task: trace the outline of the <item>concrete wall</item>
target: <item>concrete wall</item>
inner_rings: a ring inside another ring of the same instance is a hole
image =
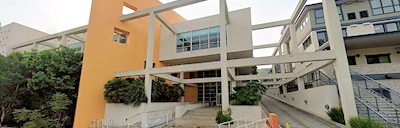
[[[109,120],[113,120],[113,125],[116,126],[125,126],[128,124],[140,119],[142,115],[136,116],[135,118],[129,119],[126,122],[126,118],[130,117],[136,114],[143,112],[166,109],[171,110],[171,114],[175,112],[173,112],[175,106],[177,106],[185,104],[186,103],[178,102],[167,102],[165,103],[153,103],[149,104],[143,103],[139,106],[138,107],[134,107],[130,105],[118,104],[111,104],[109,103],[105,104],[105,106],[104,119]],[[170,108],[172,109],[167,109]]]
[[[252,42],[251,14],[251,12],[249,8],[245,9],[229,12],[230,23],[227,28],[228,32],[228,42],[227,51],[228,53],[233,52],[237,52],[241,51],[252,50],[253,47]],[[176,53],[176,35],[171,32],[165,27],[161,27],[161,31],[160,58],[161,61],[188,58],[211,55],[216,55],[220,53],[220,48],[214,48],[204,49],[193,51],[184,52]],[[177,33],[187,32],[190,31],[219,26],[219,16],[217,15],[211,16],[175,24],[172,25],[177,31]]]
[[[232,110],[232,119],[237,119],[249,116],[252,117],[249,119],[254,120],[260,120],[262,115],[262,108],[258,105],[231,105],[230,107]]]
[[[356,61],[357,65],[367,65],[367,61],[365,55],[383,54],[390,54],[390,59],[392,63],[400,63],[400,54],[397,54],[396,50],[395,49],[396,47],[400,47],[400,46],[389,46],[387,47],[380,47],[370,48],[362,49],[348,50],[347,53],[348,56],[354,56],[358,54],[360,55],[360,57],[356,57]],[[371,65],[381,65],[379,64],[368,64],[368,66]],[[384,68],[386,67],[381,67]],[[390,70],[392,69],[387,69]]]
[[[322,86],[308,89],[306,89],[300,93],[299,92],[299,91],[292,92],[285,94],[279,94],[279,88],[269,88],[267,94],[268,95],[274,98],[293,106],[311,113],[318,116],[328,119],[331,119],[325,113],[329,110],[325,108],[325,105],[329,105],[330,108],[335,107],[339,107],[339,101],[336,86],[330,85],[326,86]],[[307,103],[304,102],[307,101]]]

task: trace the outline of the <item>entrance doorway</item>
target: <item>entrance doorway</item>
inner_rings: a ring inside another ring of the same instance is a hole
[[[221,96],[222,98],[221,91],[221,83],[219,82],[213,82],[209,83],[204,83],[198,84],[198,100],[199,102],[208,103],[211,105],[209,106],[221,106],[222,104],[221,100],[222,102]],[[229,89],[229,94],[231,90],[231,89]],[[230,86],[228,87],[230,88]]]

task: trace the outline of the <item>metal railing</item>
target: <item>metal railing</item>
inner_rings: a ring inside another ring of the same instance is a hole
[[[237,128],[239,128],[246,127],[246,128],[250,126],[253,128],[258,128],[259,127],[259,123],[261,123],[261,125],[265,125],[261,127],[264,128],[266,126],[266,122],[269,122],[269,118],[263,118],[265,119],[256,120],[258,121],[253,121],[249,123],[236,127]]]
[[[140,115],[144,116],[143,115],[145,114],[146,117],[143,117],[140,119],[136,120],[133,122],[128,124],[128,128],[131,126],[135,125],[135,124],[140,122],[144,123],[142,122],[147,122],[148,118],[148,117],[150,114],[154,114],[154,112],[157,117],[157,113],[161,113],[160,112],[164,115],[162,116],[157,118],[156,120],[158,120],[156,123],[161,120],[159,120],[159,119],[163,117],[166,113],[168,115],[168,119],[166,122],[170,122],[169,118],[170,119],[173,119],[174,118],[174,114],[176,113],[172,112],[176,109],[173,109],[173,111],[170,110],[168,110],[176,107],[174,105],[173,107],[169,107],[164,109],[159,110],[155,110],[151,111],[141,112],[127,118],[126,117],[126,122],[128,122],[128,120],[136,117]],[[146,126],[146,127],[150,125],[151,124],[142,124],[142,126]],[[144,118],[147,121],[143,121]],[[169,115],[170,113],[171,115],[170,117]]]
[[[113,125],[113,120],[97,119],[93,119],[95,120],[91,120],[90,127],[91,128],[111,128]]]
[[[393,122],[390,121],[384,117],[368,105],[359,98],[357,97],[355,97],[356,102],[358,102],[364,106],[362,107],[365,107],[366,112],[367,110],[367,115],[362,115],[364,114],[359,112],[361,111],[358,111],[359,115],[366,116],[371,119],[370,117],[376,116],[374,117],[379,117],[380,121],[385,122],[387,125],[392,126],[393,126]]]
[[[351,69],[350,70],[350,74],[351,72],[353,82],[356,82],[364,88],[368,89],[369,90],[373,90],[373,92],[378,94],[383,98],[388,101],[393,103],[397,106],[399,106],[400,104],[400,92],[397,91],[381,83],[380,83],[373,79],[363,74],[361,74]]]
[[[324,73],[320,71],[316,71],[318,72],[319,79],[321,82],[322,83],[326,85],[335,85],[337,90],[338,97],[340,100],[340,95],[339,91],[338,84],[335,80],[331,79],[329,76]]]
[[[231,128],[231,123],[237,122],[236,123],[237,128],[240,124],[241,123],[239,122],[244,120],[246,125],[247,123],[247,119],[252,117],[250,116],[246,116],[248,117],[244,117],[237,119],[225,122],[219,124],[218,127],[221,128],[222,125],[226,125],[227,123],[228,127],[229,128]]]
[[[160,117],[155,121],[152,123],[146,125],[147,127],[151,126],[150,127],[158,126],[156,125],[168,124],[169,122],[169,118],[168,113],[166,113]],[[166,122],[164,123],[156,124],[164,117],[166,117]]]

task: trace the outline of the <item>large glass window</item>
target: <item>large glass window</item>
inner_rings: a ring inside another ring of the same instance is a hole
[[[315,20],[316,24],[320,24],[325,22],[324,19],[323,9],[321,8],[322,9],[318,9],[314,10],[315,16]],[[341,20],[344,20],[344,15],[343,17],[342,9],[340,5],[339,6],[338,4],[337,9],[339,15],[339,19]]]
[[[319,44],[319,46],[321,46],[328,41],[328,39],[327,32],[325,31],[321,32],[317,32],[317,36]]]
[[[385,25],[385,26],[387,32],[391,32],[398,31],[397,23],[389,23]]]
[[[378,33],[391,32],[395,32],[399,31],[398,23],[394,22],[390,22],[392,23],[377,24],[374,25],[375,29],[375,32]]]
[[[397,0],[369,0],[371,5],[372,11],[374,15],[384,14],[386,13],[399,12],[400,10],[399,1]]]
[[[195,30],[190,32],[186,32],[177,34],[176,39],[176,52],[180,52],[193,51],[202,49],[206,49],[211,48],[220,47],[220,29],[218,25],[217,27],[213,27],[199,30]]]
[[[390,54],[381,54],[377,55],[366,55],[367,63],[370,64],[385,63],[391,63],[390,56]]]
[[[384,31],[384,25],[382,24],[378,24],[380,25],[374,25],[375,29],[375,32],[378,33],[383,33]]]

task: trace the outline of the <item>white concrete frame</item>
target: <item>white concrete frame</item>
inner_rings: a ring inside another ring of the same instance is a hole
[[[145,80],[146,94],[151,100],[151,75],[161,77],[181,84],[182,85],[189,83],[221,82],[222,102],[222,108],[225,109],[229,106],[228,85],[228,80],[236,84],[236,81],[245,80],[274,79],[274,82],[262,82],[266,84],[274,84],[281,85],[297,79],[300,92],[304,90],[303,76],[311,72],[319,69],[329,64],[333,63],[337,74],[337,79],[339,86],[339,92],[342,97],[341,100],[346,120],[353,116],[357,116],[357,111],[355,105],[354,96],[349,71],[344,43],[340,28],[340,22],[337,15],[335,0],[323,0],[324,14],[326,24],[332,50],[328,51],[323,51],[315,53],[299,53],[297,45],[288,46],[282,47],[288,34],[293,44],[298,44],[295,31],[298,17],[307,0],[300,0],[293,13],[290,19],[255,25],[251,29],[256,30],[280,26],[285,26],[280,39],[278,43],[259,46],[254,46],[253,49],[258,49],[276,47],[272,56],[270,57],[251,58],[227,60],[227,45],[220,45],[220,61],[191,64],[164,67],[160,68],[152,68],[154,36],[154,23],[156,18],[162,22],[171,32],[175,33],[176,31],[168,22],[167,20],[157,13],[170,10],[176,8],[204,1],[205,0],[181,0],[177,1],[136,12],[128,15],[121,16],[121,21],[127,21],[146,16],[150,16],[146,62],[146,69],[142,70],[124,71],[115,73],[115,77],[121,77],[145,75]],[[256,66],[267,64],[281,64],[281,73],[276,74],[275,68],[272,69],[274,74],[246,76],[236,76],[235,72],[235,68]],[[221,44],[226,44],[227,39],[224,31],[227,24],[229,27],[229,17],[227,9],[226,0],[220,0],[220,20],[219,24],[221,33]],[[215,70],[221,68],[221,77],[210,78],[184,79],[183,72],[189,72],[209,70]],[[288,67],[290,73],[285,73],[285,65],[292,65],[301,62],[313,62],[303,70],[292,71]],[[181,79],[165,74],[181,72]],[[283,54],[283,49],[287,50],[292,49],[293,53],[287,53]],[[282,81],[276,81],[277,78],[282,79]],[[280,55],[276,56],[277,52]]]
[[[84,33],[87,31],[87,25],[86,25],[84,26],[83,26],[75,28],[61,32],[46,36],[32,40],[19,44],[12,46],[12,48],[13,50],[24,47],[32,45],[34,46],[34,49],[38,49],[38,44],[40,44],[53,48],[59,47],[53,44],[46,42],[47,41],[59,38],[61,38],[61,44],[65,46],[67,42],[67,38],[69,37],[77,40],[83,42],[81,43],[85,43],[86,41],[85,39],[76,35],[73,34],[77,34]]]

